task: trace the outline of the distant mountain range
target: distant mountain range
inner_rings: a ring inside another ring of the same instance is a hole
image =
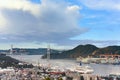
[[[73,58],[73,59],[79,57],[79,56],[84,57],[86,57],[90,55],[95,56],[99,56],[101,54],[120,54],[120,46],[110,46],[102,48],[99,48],[93,45],[89,44],[85,45],[80,45],[72,49],[67,51],[63,51],[62,53],[57,53],[51,54],[51,58],[54,59],[62,59],[60,58],[64,59],[62,58],[66,59]],[[41,58],[46,58],[46,53],[45,55]]]
[[[36,49],[32,48],[34,49],[30,48],[32,49],[22,48],[13,48],[13,54],[18,55],[24,54],[31,55],[42,55],[47,53],[47,48],[40,48]],[[10,54],[10,50],[0,50],[0,53]],[[61,53],[63,51],[51,49],[51,53]]]
[[[89,44],[85,45],[80,45],[70,50],[65,50],[67,51],[63,50],[65,51],[61,50],[56,50],[52,49],[50,50],[51,56],[49,56],[53,59],[65,59],[74,58],[72,59],[79,57],[79,56],[84,57],[86,57],[90,55],[97,56],[99,56],[101,54],[120,54],[120,46],[108,46],[103,48],[99,48],[93,45]],[[47,52],[47,48],[40,48],[36,49],[32,48],[34,49],[30,48],[32,49],[22,48],[13,48],[13,54],[20,55],[20,54],[35,55],[43,55],[42,59],[43,58],[46,58],[47,54],[46,56]],[[0,53],[4,53],[9,54],[10,52],[10,50],[0,50]]]

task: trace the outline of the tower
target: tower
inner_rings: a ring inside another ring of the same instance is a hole
[[[49,62],[50,58],[50,45],[48,45],[47,52],[47,59]]]
[[[10,54],[13,54],[13,45],[11,45]]]

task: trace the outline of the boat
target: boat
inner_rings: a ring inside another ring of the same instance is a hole
[[[76,66],[72,68],[69,68],[70,71],[79,73],[84,74],[89,74],[94,72],[94,70],[89,66]]]
[[[54,74],[57,75],[61,74],[65,74],[65,70],[60,69],[60,67],[56,66],[49,68],[46,72],[50,74]]]
[[[110,72],[109,77],[111,77],[115,80],[120,80],[120,73],[111,73]]]
[[[3,68],[3,70],[0,66],[0,73],[6,73],[13,72],[16,71],[12,68],[8,68],[10,67],[6,68]]]

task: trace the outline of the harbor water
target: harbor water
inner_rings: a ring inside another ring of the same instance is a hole
[[[58,59],[50,60],[49,62],[45,59],[41,59],[41,55],[9,55],[12,57],[16,59],[20,60],[34,64],[38,64],[39,63],[43,65],[48,65],[48,63],[49,63],[54,66],[58,66],[62,68],[67,68],[65,67],[69,68],[67,67],[72,68],[74,66],[76,66],[80,64],[78,63],[74,60],[70,60]],[[95,64],[91,63],[93,64],[84,64],[82,65],[87,65],[92,67],[94,69],[94,73],[93,74],[101,76],[106,76],[113,73],[120,73],[120,65],[112,65],[108,64],[110,65],[102,64]]]

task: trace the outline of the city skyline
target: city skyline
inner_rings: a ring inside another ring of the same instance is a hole
[[[50,43],[52,48],[63,49],[69,49],[81,44],[92,44],[100,47],[112,45],[120,45],[120,36],[119,38],[120,29],[119,24],[120,26],[120,1],[118,0],[89,0],[0,0],[0,49],[9,49],[11,44],[15,45],[15,47],[28,48],[32,48],[47,47],[48,43],[49,45]]]

